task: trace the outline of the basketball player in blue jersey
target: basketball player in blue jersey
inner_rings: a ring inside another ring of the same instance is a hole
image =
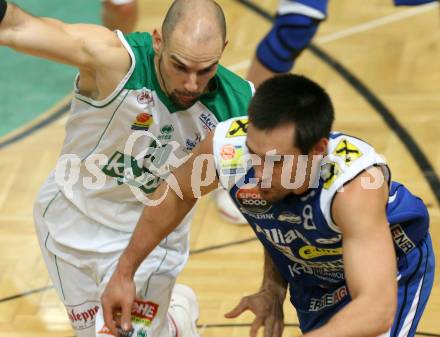
[[[134,298],[133,276],[139,264],[191,209],[199,196],[217,187],[219,183],[227,190],[265,248],[265,266],[263,282],[259,292],[245,298],[225,317],[232,318],[246,310],[251,310],[256,316],[250,334],[255,337],[260,326],[265,325],[265,337],[280,337],[283,330],[283,304],[288,288],[291,302],[296,309],[304,337],[414,336],[433,284],[434,272],[434,258],[429,231],[429,218],[427,210],[421,199],[411,194],[402,184],[392,181],[389,168],[383,158],[366,142],[343,133],[331,131],[334,115],[331,100],[321,87],[304,77],[295,75],[282,75],[268,80],[257,90],[249,106],[249,118],[234,118],[220,124],[195,150],[192,157],[173,173],[180,186],[163,183],[156,192],[156,197],[166,196],[163,202],[155,207],[145,208],[128,246],[123,254],[102,298],[106,325],[114,327],[113,317],[121,310],[126,324]],[[198,184],[193,177],[200,177]]]
[[[253,82],[255,86],[259,86],[263,81],[277,74],[290,72],[294,65],[296,58],[300,55],[303,50],[309,46],[318,29],[319,25],[327,18],[327,9],[329,0],[280,0],[276,16],[272,27],[266,36],[262,39],[258,45],[247,76],[249,80]],[[439,0],[394,0],[394,4],[397,6],[407,5],[412,6],[431,2]]]

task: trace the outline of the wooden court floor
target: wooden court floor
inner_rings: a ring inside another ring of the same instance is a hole
[[[426,176],[434,180],[434,174],[414,159],[403,137],[386,124],[376,108],[371,105],[360,92],[359,83],[350,83],[341,74],[341,67],[335,69],[336,61],[369,88],[375,97],[386,106],[398,122],[424,153],[436,173],[440,175],[440,62],[440,19],[438,7],[430,5],[416,8],[394,8],[389,0],[334,0],[330,2],[329,18],[321,27],[315,42],[319,50],[332,57],[330,64],[310,51],[304,52],[294,70],[313,78],[328,90],[334,101],[337,119],[335,129],[355,135],[373,144],[388,160],[395,179],[405,184],[416,194],[423,198],[430,210],[433,241],[437,251],[440,246],[440,215],[438,199],[428,184]],[[73,336],[67,317],[50,284],[39,250],[32,221],[32,203],[38,189],[54,165],[63,139],[65,117],[18,142],[0,150],[0,172],[2,179],[0,193],[0,337]],[[193,224],[191,236],[192,257],[178,281],[191,285],[198,293],[201,309],[202,335],[207,337],[248,336],[252,314],[247,314],[232,321],[224,319],[223,314],[233,308],[241,296],[252,293],[258,289],[262,273],[262,250],[248,227],[239,227],[227,224],[218,217],[212,200],[208,197],[200,202]],[[270,23],[235,0],[220,0],[228,17],[229,43],[222,63],[244,76],[256,44],[269,28]],[[419,326],[420,336],[440,336],[440,279],[437,267],[435,285],[428,306]],[[141,0],[142,17],[137,29],[149,31],[160,25],[161,19],[171,1]],[[292,326],[286,328],[284,336],[299,336],[299,331],[295,326],[297,319],[288,302],[285,307],[286,322]],[[273,14],[277,2],[273,0],[253,0],[262,8]]]

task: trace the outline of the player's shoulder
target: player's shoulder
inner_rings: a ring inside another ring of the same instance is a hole
[[[349,153],[357,153],[360,151],[368,152],[375,151],[374,147],[364,140],[357,137],[340,132],[331,132],[329,139],[328,152],[335,155],[348,152]]]
[[[132,58],[134,65],[133,71],[125,86],[126,89],[131,89],[136,90],[145,87],[150,89],[154,88],[154,82],[152,78],[154,76],[153,72],[154,72],[153,66],[154,52],[151,33],[143,32],[135,32],[123,36],[123,41]]]
[[[219,65],[218,70],[216,75],[220,85],[225,89],[228,94],[240,97],[248,101],[250,100],[255,90],[254,85],[249,81],[243,78],[221,65]]]
[[[152,37],[150,33],[146,32],[133,32],[124,36],[127,42],[131,47],[136,48],[144,48],[151,49],[152,47]]]
[[[321,166],[321,177],[323,180],[323,188],[333,195],[337,190],[361,174],[370,167],[377,166],[382,166],[386,167],[386,161],[381,155],[377,153],[373,146],[372,146],[362,139],[339,132],[332,132],[329,138],[329,143],[327,149],[327,154]]]
[[[247,133],[248,121],[248,116],[240,116],[236,117],[233,117],[219,123],[216,127],[214,132],[217,137],[222,138],[233,138],[246,137]]]
[[[216,87],[215,91],[215,95],[208,95],[202,98],[202,103],[206,105],[211,111],[213,111],[219,121],[224,121],[230,118],[234,117],[247,115],[248,106],[254,92],[254,88],[252,83],[240,77],[224,67],[219,65],[215,78],[215,83]]]

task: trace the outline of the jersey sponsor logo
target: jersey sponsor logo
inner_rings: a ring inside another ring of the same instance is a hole
[[[220,161],[221,171],[223,175],[228,175],[241,174],[245,173],[245,165],[243,161],[243,157],[244,151],[242,146],[240,145],[224,144],[220,150]]]
[[[310,270],[310,274],[316,275],[314,274],[322,275],[337,272],[343,272],[344,264],[342,258],[340,258],[330,261],[310,261],[301,257],[297,257],[293,252],[291,247],[287,246],[296,240],[299,239],[306,243],[309,247],[311,245],[308,239],[299,231],[292,229],[286,232],[284,232],[277,228],[262,228],[257,224],[253,224],[254,227],[257,234],[263,234],[265,239],[276,249],[291,261],[299,264]]]
[[[240,209],[240,210],[244,215],[249,216],[255,219],[260,220],[274,220],[275,218],[273,213],[265,213],[261,214],[249,212],[249,211],[243,208]]]
[[[342,139],[336,147],[333,153],[336,156],[338,156],[342,158],[347,166],[350,166],[352,163],[363,155],[359,148],[354,145],[351,143],[346,139]]]
[[[228,161],[234,158],[236,154],[235,147],[234,145],[230,144],[224,144],[220,150],[220,155],[222,160],[228,160]]]
[[[339,165],[335,162],[331,162],[322,166],[321,171],[321,178],[322,178],[324,182],[323,187],[328,190],[342,173],[342,171]]]
[[[148,327],[149,327],[156,316],[159,306],[158,304],[148,301],[135,300],[132,310],[132,322]]]
[[[325,268],[321,268],[317,267],[312,268],[302,263],[296,262],[288,266],[291,277],[295,277],[299,276],[303,274],[307,274],[328,282],[335,283],[339,282],[344,279],[344,270],[329,271]]]
[[[163,177],[162,178],[154,175],[151,171],[144,167],[133,157],[129,156],[117,151],[110,159],[108,164],[103,167],[102,170],[107,176],[115,178],[117,181],[118,185],[127,184],[138,188],[147,194],[154,192]]]
[[[300,224],[302,223],[302,219],[301,216],[299,216],[290,212],[286,211],[284,211],[279,215],[277,219],[280,221],[287,222],[294,224]]]
[[[413,250],[416,246],[406,234],[400,224],[396,224],[392,226],[391,227],[391,233],[394,241],[397,246],[406,254]]]
[[[150,106],[154,106],[154,100],[153,95],[151,91],[144,88],[140,94],[138,94],[137,99],[138,103]]]
[[[250,188],[246,188],[246,185],[241,188],[237,190],[235,197],[240,207],[252,213],[261,214],[269,212],[272,207],[272,205],[269,201],[262,199],[259,191],[257,187]]]
[[[211,113],[207,112],[203,112],[199,117],[199,119],[202,123],[203,128],[208,131],[212,131],[217,126],[218,122],[214,116]]]
[[[247,118],[245,119],[240,119],[233,121],[233,122],[228,130],[226,134],[226,138],[231,138],[235,137],[246,136],[248,127],[248,120]]]
[[[158,135],[158,139],[161,140],[170,140],[172,137],[174,130],[174,128],[172,124],[165,124],[160,130],[160,135]]]
[[[153,302],[138,300],[138,299],[134,301],[131,313],[131,320],[133,324],[134,331],[137,331],[137,337],[147,336],[147,331],[143,328],[149,328],[157,314],[159,305]],[[110,329],[104,324],[102,328],[96,333],[100,335],[112,336]]]
[[[153,122],[153,116],[147,113],[143,112],[144,113],[139,113],[136,117],[136,119],[132,125],[131,128],[133,130],[140,130],[147,131]]]
[[[319,311],[325,308],[330,307],[342,301],[348,295],[348,291],[345,285],[337,289],[324,295],[320,298],[311,298],[309,307],[309,311]]]
[[[316,239],[316,242],[322,244],[334,244],[340,242],[342,238],[342,234],[341,236],[340,234],[335,237],[331,238],[320,238]]]
[[[267,240],[277,248],[282,247],[282,250],[285,251],[285,248],[281,246],[276,246],[282,244],[289,244],[298,239],[302,239],[301,240],[306,243],[310,243],[298,230],[291,229],[285,232],[278,228],[263,229],[257,224],[255,227],[256,232],[264,234]],[[289,247],[289,253],[292,254],[292,252]]]
[[[82,330],[94,326],[96,317],[100,307],[98,301],[88,301],[90,302],[85,302],[81,304],[72,306],[66,304],[66,308],[69,319],[71,321],[72,327],[76,330]]]
[[[299,249],[299,253],[301,257],[307,260],[312,259],[319,257],[326,256],[334,256],[341,255],[342,253],[342,248],[328,249],[315,247],[310,245],[306,245],[308,246],[304,246]]]
[[[202,139],[202,135],[198,132],[196,132],[194,138],[190,139],[186,139],[186,149],[187,151],[191,151],[200,143]]]

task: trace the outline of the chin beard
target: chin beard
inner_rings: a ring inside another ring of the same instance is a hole
[[[194,98],[191,102],[187,103],[184,103],[180,101],[177,94],[173,92],[170,96],[169,96],[173,103],[174,103],[179,106],[183,108],[188,108],[192,106],[198,99],[198,97],[194,97]]]

